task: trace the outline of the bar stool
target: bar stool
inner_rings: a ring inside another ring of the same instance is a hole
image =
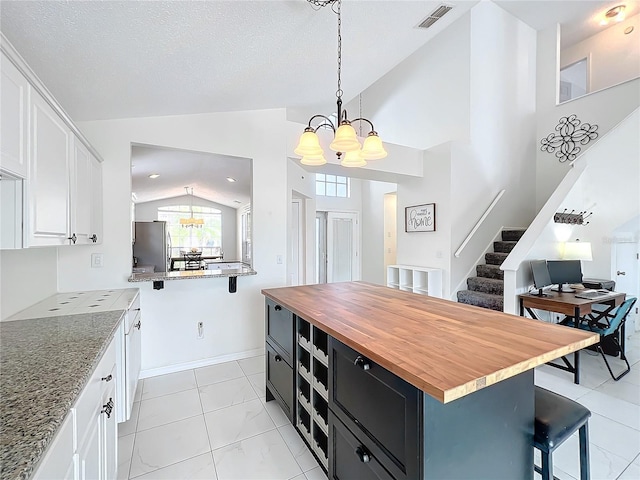
[[[541,474],[543,480],[550,480],[554,479],[553,472],[552,455],[553,451],[572,435],[579,428],[580,454],[580,480],[590,480],[588,428],[588,420],[592,413],[587,408],[572,400],[540,387],[535,386],[535,423],[534,446],[541,451],[542,459],[542,468],[534,464],[535,471]]]

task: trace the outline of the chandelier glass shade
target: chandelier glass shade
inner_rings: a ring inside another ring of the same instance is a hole
[[[182,227],[187,228],[202,228],[204,224],[204,220],[201,218],[194,218],[193,213],[193,187],[189,188],[190,187],[184,187],[188,195],[190,195],[190,211],[189,209],[190,217],[188,218],[180,218],[179,222]]]
[[[366,165],[368,160],[373,160],[385,158],[387,153],[371,121],[362,117],[351,120],[347,119],[347,111],[342,109],[341,68],[342,59],[341,54],[342,41],[341,32],[341,0],[307,0],[310,4],[320,7],[331,5],[333,10],[338,15],[338,50],[337,89],[336,93],[337,99],[337,126],[329,117],[320,114],[312,116],[299,140],[298,144],[294,151],[295,154],[301,156],[301,163],[305,165],[318,166],[325,164],[326,160],[317,132],[321,128],[331,129],[334,133],[334,137],[329,147],[340,158],[344,155],[340,165],[347,167],[360,167]],[[357,122],[367,123],[371,128],[362,146],[359,140],[355,130],[351,124]],[[318,123],[314,128],[313,123]]]

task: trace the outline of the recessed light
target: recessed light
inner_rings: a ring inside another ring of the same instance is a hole
[[[624,34],[629,34],[633,32],[634,30],[634,26],[630,26],[628,27],[624,30]]]
[[[231,177],[226,177],[227,181],[232,182],[236,182],[236,179]]]
[[[156,173],[149,175],[149,178],[154,179],[159,177],[160,175]]]
[[[610,9],[605,13],[605,17],[608,19],[614,19],[618,22],[620,22],[624,20],[625,14],[624,16],[624,11],[626,7],[625,5],[618,5]]]

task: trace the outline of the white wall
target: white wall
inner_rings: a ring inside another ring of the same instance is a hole
[[[554,154],[540,151],[539,141],[553,131],[561,118],[575,113],[579,121],[598,125],[598,132],[601,137],[640,105],[640,78],[557,105],[557,76],[559,61],[559,50],[558,29],[554,27],[537,32],[537,96],[536,103],[537,125],[536,139],[537,144],[535,181],[536,187],[536,203],[537,211],[544,204],[569,169],[568,162],[560,163]],[[593,146],[593,141],[585,146],[581,146],[583,153]]]
[[[0,250],[0,319],[4,320],[10,316],[32,305],[57,292],[57,247],[42,247],[36,248],[13,250]],[[86,246],[59,247],[63,250],[75,250],[80,251],[84,250]]]
[[[393,183],[370,181],[362,181],[362,203],[361,226],[362,242],[361,257],[362,263],[361,280],[382,285],[386,285],[385,244],[385,194],[397,191],[397,186]]]
[[[350,196],[347,198],[339,197],[317,196],[316,199],[316,209],[319,211],[340,211],[344,212],[348,211],[355,212],[362,212],[363,192],[363,184],[367,181],[359,179],[361,178],[350,177]],[[357,175],[357,171],[352,172]],[[314,187],[314,194],[315,192],[315,185]]]
[[[161,367],[178,368],[177,364],[189,365],[230,355],[235,356],[262,350],[264,343],[264,299],[260,292],[262,288],[286,285],[286,264],[276,265],[277,254],[286,258],[287,166],[284,125],[284,110],[260,111],[128,119],[80,123],[81,129],[104,158],[104,244],[79,250],[61,250],[58,273],[58,286],[61,291],[140,286],[142,291],[143,329],[142,369],[148,373]],[[153,291],[150,283],[131,284],[126,281],[130,273],[131,244],[130,225],[130,143],[150,144],[175,148],[240,156],[253,159],[253,217],[254,267],[258,275],[238,278],[238,293],[228,294],[226,279],[214,279],[165,282],[165,290]],[[104,269],[90,269],[90,253],[94,251],[104,253]],[[205,338],[198,341],[196,325],[199,320],[204,322]]]
[[[151,221],[158,220],[157,212],[159,207],[170,205],[189,205],[204,206],[219,209],[222,215],[222,246],[224,254],[224,259],[229,261],[240,260],[240,251],[238,250],[237,227],[237,223],[238,211],[234,208],[223,205],[195,196],[184,195],[155,201],[136,203],[135,208],[135,217],[136,221]]]
[[[398,229],[397,222],[397,184],[396,187],[396,192],[385,194],[384,199],[384,252],[385,284],[387,283],[387,275],[386,266],[397,264],[397,233]]]
[[[619,23],[615,22],[599,33],[562,50],[560,63],[561,69],[584,58],[588,59],[589,92],[593,92],[636,78],[640,76],[640,27],[639,23],[640,15],[636,15]],[[629,34],[625,34],[624,30],[632,25],[635,29]]]

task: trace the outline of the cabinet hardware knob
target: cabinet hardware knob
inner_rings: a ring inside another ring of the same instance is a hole
[[[622,276],[626,275],[626,272],[624,271],[619,271],[619,270],[615,273],[618,275],[622,275]]]
[[[368,452],[364,446],[359,446],[355,451],[356,454],[359,458],[362,463],[368,463],[371,459],[369,452]]]
[[[71,240],[75,245],[77,238],[74,232],[71,237],[68,237],[68,240]]]
[[[88,238],[94,242],[92,243],[97,243],[97,235],[95,234]]]
[[[113,399],[111,397],[107,403],[103,405],[103,410],[101,410],[101,413],[105,413],[107,416],[107,418],[110,418],[114,405]]]
[[[280,355],[276,355],[274,358],[276,362],[278,362],[282,361],[282,357]]]
[[[364,357],[360,355],[355,359],[354,364],[355,366],[359,366],[360,367],[364,370],[370,370],[371,366],[368,360]]]
[[[141,326],[141,320],[136,324],[135,323],[134,327],[140,330]]]
[[[110,373],[108,376],[100,378],[102,379],[100,380],[107,382],[111,381],[113,377],[112,376]]]
[[[283,308],[279,305],[275,305],[274,309],[276,310],[274,311],[281,311],[282,309]]]

